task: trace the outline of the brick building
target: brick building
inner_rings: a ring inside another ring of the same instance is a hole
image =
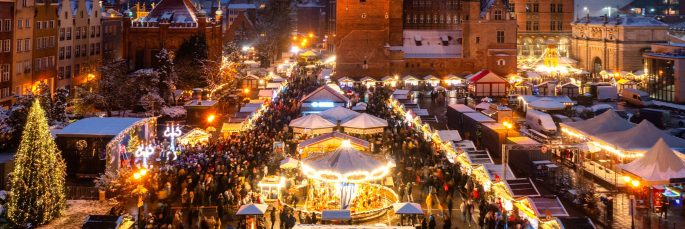
[[[111,58],[115,60],[122,59],[123,57],[123,16],[124,15],[113,9],[109,9],[103,13],[102,18],[101,24],[102,32],[102,58]]]
[[[56,67],[58,52],[58,44],[59,26],[57,13],[59,8],[57,0],[36,0],[33,33],[33,48],[32,52],[33,66],[32,78],[29,84],[24,84],[23,88],[35,87],[40,82],[47,83],[50,87],[52,93],[55,87],[55,79],[57,75]]]
[[[34,12],[35,0],[28,0],[26,1],[16,1],[14,9],[14,18],[15,24],[13,37],[14,43],[14,48],[12,51],[12,63],[13,73],[11,73],[13,93],[16,95],[23,94],[30,90],[33,83],[33,78],[32,74],[33,64],[32,54],[33,44]]]
[[[635,71],[644,69],[642,58],[644,53],[651,48],[652,44],[668,42],[668,25],[651,17],[628,15],[617,17],[587,17],[581,18],[572,23],[571,57],[579,61],[577,67],[597,73],[603,70],[622,71]]]
[[[515,14],[518,28],[517,37],[518,57],[541,57],[548,44],[556,44],[560,57],[569,57],[570,40],[571,34],[571,22],[573,22],[574,8],[574,0],[540,0],[536,1],[524,0],[512,0],[510,5]]]
[[[57,86],[69,88],[76,85],[82,84],[88,80],[92,80],[95,75],[97,68],[101,63],[101,49],[102,45],[101,32],[102,34],[101,22],[102,16],[100,2],[91,0],[78,0],[74,1],[62,1],[59,13],[59,42],[57,72]]]
[[[0,0],[0,107],[5,107],[9,106],[11,102],[12,75],[12,52],[14,44],[13,40],[14,16],[14,0]]]
[[[154,56],[163,48],[176,51],[184,41],[196,35],[204,35],[208,48],[208,58],[217,60],[220,58],[222,45],[222,31],[221,18],[209,18],[204,10],[197,10],[190,0],[162,0],[149,12],[135,12],[139,17],[132,19],[130,15],[125,12],[124,25],[124,58],[129,60],[135,69],[152,67],[154,63]]]
[[[443,76],[450,74],[474,73],[482,69],[488,69],[500,75],[515,73],[516,65],[516,23],[505,0],[487,1],[452,0],[390,0],[376,1],[338,0],[336,10],[336,27],[335,42],[337,78],[346,76],[357,79],[367,76],[378,78],[390,75],[416,75],[422,77],[429,74]]]

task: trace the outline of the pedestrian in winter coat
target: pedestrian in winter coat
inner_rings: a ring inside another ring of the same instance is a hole
[[[435,229],[436,225],[436,222],[434,216],[432,214],[429,216],[429,220],[428,229]]]

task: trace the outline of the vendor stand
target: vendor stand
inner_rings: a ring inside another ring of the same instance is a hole
[[[260,189],[260,194],[265,202],[273,202],[277,200],[281,197],[281,189],[285,187],[285,178],[276,176],[266,176],[257,184]]]
[[[336,125],[316,114],[309,114],[296,119],[292,120],[289,125],[293,130],[293,132],[300,134],[321,134],[333,132],[333,128],[337,126]]]
[[[200,144],[207,143],[209,140],[210,134],[203,130],[198,128],[196,128],[182,135],[178,140],[178,141],[181,145],[185,145],[194,146],[198,144]]]

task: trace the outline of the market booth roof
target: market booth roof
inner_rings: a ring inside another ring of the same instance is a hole
[[[607,143],[615,146],[620,149],[629,151],[640,150],[645,151],[651,148],[659,139],[663,139],[670,148],[685,149],[685,140],[669,134],[659,129],[648,120],[644,120],[634,127],[624,131],[612,132],[596,136],[596,138]]]
[[[345,103],[349,102],[349,98],[339,92],[335,89],[327,85],[325,85],[318,88],[312,92],[308,94],[301,99],[302,102],[330,102]]]
[[[662,185],[669,184],[671,178],[685,178],[685,163],[672,150],[663,139],[659,139],[655,145],[641,157],[630,163],[626,164],[620,166],[624,171],[639,177],[643,181],[651,185]]]
[[[536,216],[542,216],[549,215],[553,217],[559,217],[570,216],[566,210],[558,198],[558,197],[551,198],[541,197],[525,197],[521,201],[530,205],[535,212]]]
[[[363,113],[341,124],[342,127],[344,127],[345,132],[351,133],[355,133],[368,134],[382,132],[384,128],[388,126],[388,121],[365,113]]]
[[[532,102],[528,104],[529,107],[533,109],[545,111],[552,110],[563,110],[565,107],[565,105],[555,100],[547,98],[543,98]]]
[[[70,124],[55,134],[59,136],[108,136],[113,137],[118,135],[131,126],[145,119],[137,118],[129,118],[107,117],[99,118],[101,117],[91,117],[82,119]]]
[[[560,123],[561,126],[575,130],[581,132],[587,136],[609,133],[610,132],[621,131],[628,130],[636,125],[627,120],[619,116],[614,110],[608,110],[603,113],[593,118],[581,121],[576,122]]]
[[[509,192],[513,197],[534,196],[540,196],[539,192],[533,183],[529,178],[520,178],[518,179],[509,179],[505,180],[506,187]]]
[[[340,121],[343,122],[355,117],[360,114],[359,113],[351,110],[344,107],[333,107],[318,114],[332,122],[336,122]]]
[[[242,205],[236,213],[236,215],[264,215],[269,205],[265,204],[248,204],[246,205]]]
[[[461,141],[462,139],[458,131],[456,130],[439,130],[438,132],[438,136],[439,136],[441,140],[446,141]]]
[[[416,203],[406,202],[402,203],[397,203],[393,204],[393,207],[395,214],[418,215],[424,214],[423,213],[423,212],[420,204]]]
[[[289,125],[291,127],[305,129],[317,129],[332,128],[336,126],[336,125],[316,114],[312,114],[304,116],[303,116],[299,118],[292,120]]]

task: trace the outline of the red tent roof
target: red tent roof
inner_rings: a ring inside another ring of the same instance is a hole
[[[470,77],[467,79],[472,82],[476,82],[491,72],[488,70],[481,70]]]

